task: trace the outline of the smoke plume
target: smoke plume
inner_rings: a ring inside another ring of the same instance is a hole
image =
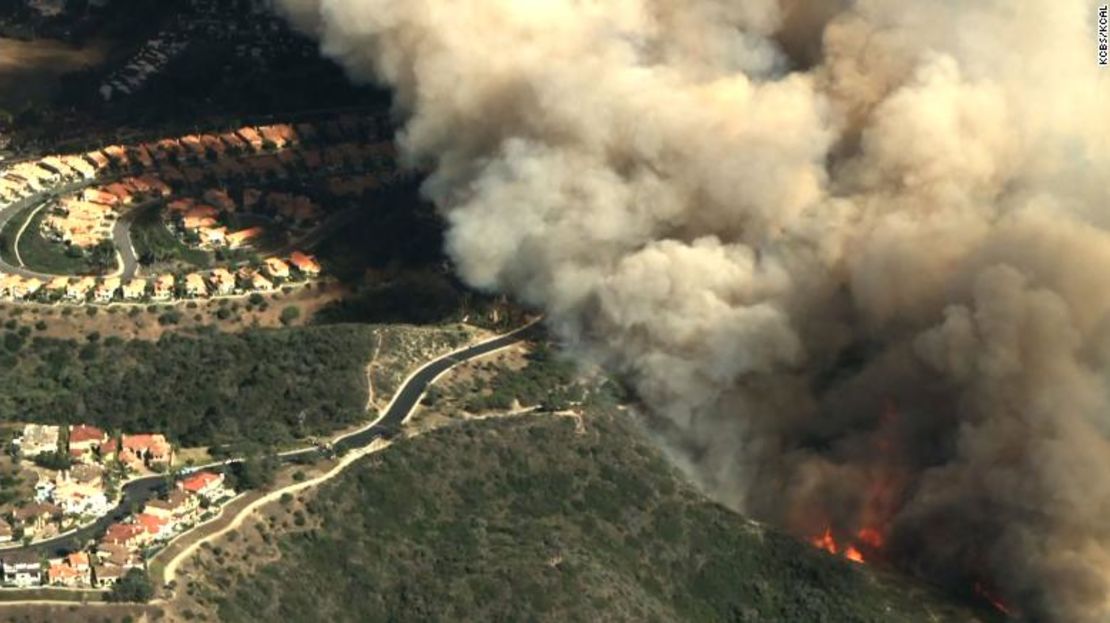
[[[411,163],[433,171],[423,188],[449,222],[448,249],[465,281],[478,288],[508,293],[547,310],[550,324],[579,352],[632,380],[673,455],[716,497],[737,509],[807,536],[829,533],[874,557],[958,586],[980,585],[1035,619],[1074,622],[1106,621],[1110,609],[1110,271],[1110,73],[1097,67],[1093,1],[995,0],[923,3],[900,0],[278,0],[284,11],[357,79],[389,85],[406,124],[399,140]]]

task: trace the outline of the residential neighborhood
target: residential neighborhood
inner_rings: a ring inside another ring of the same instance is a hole
[[[130,568],[143,568],[147,559],[171,538],[215,514],[221,503],[235,496],[221,472],[184,470],[179,477],[172,477],[176,450],[164,435],[158,433],[112,434],[86,423],[68,426],[25,424],[11,442],[9,451],[38,476],[32,499],[26,499],[0,520],[0,585],[11,587],[59,586],[73,588],[104,588],[116,582]],[[94,548],[72,552],[61,558],[45,558],[19,546],[57,537],[105,516],[118,504],[121,487],[129,479],[162,473],[173,479],[173,485],[122,520],[109,524]]]
[[[0,299],[44,303],[95,304],[165,302],[245,295],[255,292],[264,293],[274,291],[283,285],[301,283],[319,276],[321,269],[315,257],[298,250],[287,256],[265,258],[260,268],[244,267],[233,274],[225,268],[219,268],[182,274],[162,274],[149,278],[134,278],[126,282],[118,277],[76,277],[55,279],[45,283],[35,278],[6,275],[0,277]]]
[[[32,265],[4,272],[14,258],[0,258],[0,299],[43,303],[94,304],[165,302],[271,291],[288,283],[313,281],[324,277],[320,261],[296,241],[305,240],[335,216],[336,199],[356,197],[402,178],[392,143],[380,140],[381,125],[342,115],[334,119],[311,122],[248,125],[222,132],[197,133],[125,144],[119,142],[79,154],[53,154],[0,167],[0,213],[7,209],[19,210],[27,222],[14,233],[16,250],[31,244],[24,240],[36,236],[66,257],[88,257],[102,273],[61,276],[27,274]],[[213,265],[136,267],[135,221],[144,221],[142,239],[173,237],[178,249],[190,249],[224,258]],[[271,186],[288,177],[321,180],[315,190],[298,192]],[[140,214],[158,213],[157,225],[148,224]],[[120,270],[105,273],[116,262],[122,262]]]

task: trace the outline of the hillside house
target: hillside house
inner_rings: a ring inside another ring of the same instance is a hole
[[[49,585],[76,588],[92,586],[91,567],[87,554],[83,552],[77,552],[64,558],[51,561],[47,571],[47,580]]]
[[[146,296],[147,285],[147,281],[143,279],[134,279],[122,287],[122,296],[125,300],[134,301],[140,300]]]
[[[197,519],[199,512],[199,497],[191,494],[183,489],[174,489],[163,499],[149,500],[142,512],[179,523],[191,523]]]
[[[131,160],[125,147],[121,145],[111,145],[106,147],[102,150],[105,155],[119,167],[125,167],[130,166]]]
[[[123,567],[108,563],[102,563],[93,568],[93,576],[95,585],[100,588],[104,588],[112,586],[122,578],[126,571]]]
[[[121,442],[120,461],[130,465],[137,461],[149,467],[167,467],[172,463],[173,453],[171,445],[162,434],[139,434],[135,435],[122,435]]]
[[[21,435],[12,442],[20,447],[21,454],[25,457],[30,457],[49,452],[55,452],[60,449],[59,442],[61,428],[57,426],[33,424],[28,424],[24,427]]]
[[[81,424],[82,425],[74,425],[69,428],[69,446],[71,449],[94,450],[107,440],[108,436],[106,432],[94,426]]]
[[[173,295],[176,282],[175,277],[170,274],[164,274],[159,276],[155,279],[153,288],[152,299],[157,300],[169,300]]]
[[[239,271],[238,276],[241,289],[249,291],[268,291],[273,289],[273,284],[260,273],[251,269],[244,268]]]
[[[121,279],[117,277],[109,277],[100,282],[95,288],[92,296],[94,301],[100,303],[109,303],[114,299],[121,286]]]
[[[212,292],[217,295],[227,295],[231,294],[235,291],[236,283],[234,276],[226,269],[222,268],[218,268],[209,272],[209,282],[212,288]]]
[[[56,530],[55,522],[62,516],[63,512],[61,508],[56,505],[42,502],[36,502],[17,509],[11,513],[16,527],[22,528],[25,537],[30,537],[34,538],[48,535]]]
[[[30,278],[22,279],[17,283],[13,284],[10,291],[10,295],[16,299],[25,300],[42,290],[45,284],[43,281],[37,278],[32,277]]]
[[[185,293],[187,297],[200,297],[207,296],[208,292],[204,279],[199,273],[191,273],[185,276]]]
[[[181,490],[209,499],[212,499],[220,494],[223,489],[223,485],[225,480],[224,474],[207,471],[201,471],[188,476],[178,482],[177,487]]]
[[[98,546],[95,556],[96,560],[101,563],[115,565],[125,570],[132,568],[140,568],[144,565],[140,555],[125,545],[109,543],[101,541]]]
[[[0,566],[2,566],[2,575],[4,584],[11,586],[24,587],[40,586],[42,582],[42,573],[41,562],[37,553],[24,551],[14,551],[0,556]]]
[[[264,140],[261,134],[253,128],[249,127],[243,127],[236,132],[239,138],[247,145],[256,152],[261,150],[264,144]]]
[[[289,256],[289,261],[295,269],[303,275],[309,277],[313,277],[319,275],[321,271],[321,267],[315,257],[304,253],[300,251],[295,251]]]
[[[89,161],[99,173],[110,166],[110,160],[106,155],[99,151],[91,151],[84,154],[85,159]]]
[[[70,481],[57,485],[53,493],[53,501],[61,508],[64,515],[83,515],[102,516],[111,510],[112,506],[109,502],[105,493],[101,488],[87,485],[83,485]]]
[[[266,273],[273,279],[288,279],[290,275],[289,266],[279,258],[271,257],[265,259],[263,263]]]
[[[4,274],[0,276],[0,296],[13,296],[13,292],[22,280],[18,275]]]
[[[157,541],[164,540],[172,536],[174,525],[168,518],[142,513],[135,516],[135,523],[143,528],[151,541]]]
[[[234,249],[242,247],[259,237],[264,233],[264,229],[260,225],[237,231],[227,234],[226,239],[228,246]]]
[[[96,287],[96,280],[91,277],[83,277],[75,282],[66,284],[65,295],[66,300],[75,301],[82,301],[86,299],[91,291]]]
[[[103,548],[103,545],[120,545],[130,549],[138,548],[144,546],[150,542],[150,536],[144,527],[133,523],[114,523],[109,526],[101,542]]]
[[[96,175],[96,168],[79,156],[68,155],[70,156],[61,156],[60,159],[65,166],[74,171],[85,180],[92,180]]]
[[[183,228],[187,230],[197,230],[203,228],[208,228],[216,226],[217,222],[218,210],[212,206],[201,204],[190,208],[183,214],[181,223]]]
[[[140,144],[132,148],[132,152],[143,168],[148,169],[152,168],[155,164],[153,156],[148,145],[146,144]]]
[[[66,292],[69,283],[69,279],[66,277],[57,277],[50,280],[46,287],[47,290],[52,293],[56,293],[64,296]]]
[[[105,189],[99,188],[85,188],[80,195],[80,201],[96,204],[107,207],[113,207],[119,204],[120,200],[119,196]]]
[[[202,227],[197,230],[197,233],[200,238],[202,244],[211,247],[220,247],[226,245],[227,239],[227,228],[223,226],[217,227]]]

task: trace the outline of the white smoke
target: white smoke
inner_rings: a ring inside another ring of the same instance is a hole
[[[828,526],[848,541],[865,528],[883,533],[882,556],[916,571],[958,583],[982,582],[1035,618],[1084,622],[1110,617],[1110,102],[1110,72],[1097,69],[1093,1],[1044,0],[955,2],[755,0],[280,0],[283,10],[356,78],[389,85],[407,122],[399,141],[410,161],[434,171],[424,187],[449,222],[448,249],[464,279],[477,288],[508,292],[548,311],[551,324],[583,353],[628,376],[658,419],[671,448],[712,494],[739,509],[807,536]]]

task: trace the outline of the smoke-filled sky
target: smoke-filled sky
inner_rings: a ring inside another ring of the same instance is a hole
[[[583,358],[602,362],[635,384],[672,455],[717,499],[805,537],[823,532],[918,573],[960,585],[979,583],[1034,618],[1081,623],[1107,620],[1110,605],[1110,71],[1097,66],[1096,4],[1088,0],[857,0],[279,0],[288,15],[356,78],[392,87],[405,128],[399,140],[412,163],[433,171],[424,188],[449,223],[448,250],[466,282],[544,308],[551,324]]]

